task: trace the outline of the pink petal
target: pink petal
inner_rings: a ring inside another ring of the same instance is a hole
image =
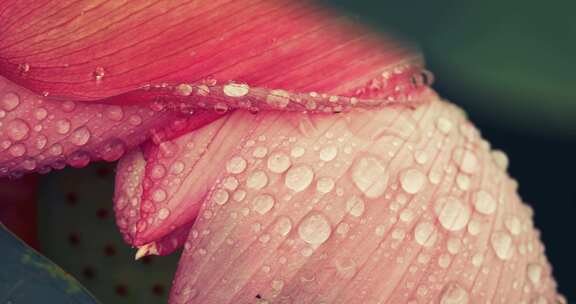
[[[483,303],[494,299],[507,303],[519,303],[545,299],[550,302],[556,298],[555,284],[528,206],[523,204],[516,193],[517,184],[507,176],[501,152],[491,151],[488,144],[463,116],[462,111],[430,94],[430,102],[413,110],[403,107],[388,108],[373,112],[357,111],[343,115],[324,116],[320,115],[262,113],[233,157],[242,157],[248,166],[243,170],[221,170],[188,238],[171,294],[170,303]],[[225,180],[235,178],[239,185],[235,190],[227,189]]]

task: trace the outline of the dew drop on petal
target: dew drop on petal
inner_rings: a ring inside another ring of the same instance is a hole
[[[368,198],[376,198],[382,195],[386,190],[388,182],[388,174],[385,168],[377,158],[373,157],[363,157],[355,163],[352,169],[352,180],[356,187]]]
[[[34,117],[38,120],[40,121],[45,119],[47,117],[48,113],[46,109],[44,108],[36,108],[34,112]]]
[[[415,169],[407,169],[401,173],[400,177],[400,181],[402,189],[409,194],[413,194],[417,193],[422,190],[427,180],[426,176],[419,170]]]
[[[28,137],[30,129],[29,125],[24,121],[20,119],[14,119],[7,124],[7,129],[6,131],[9,138],[15,141],[19,141],[24,139]]]
[[[443,289],[441,293],[440,300],[440,304],[469,304],[469,293],[462,287],[456,283],[448,283]]]
[[[6,94],[5,94],[0,101],[0,104],[2,108],[3,109],[8,112],[9,112],[17,108],[20,104],[20,97],[15,93],[10,92]]]
[[[504,223],[508,231],[513,235],[519,235],[521,231],[521,223],[518,217],[513,215],[512,216],[508,216],[504,221]]]
[[[152,200],[155,202],[161,202],[165,200],[167,196],[167,195],[165,191],[161,189],[157,189],[159,190],[155,190],[152,195]]]
[[[330,224],[324,215],[320,213],[316,212],[312,212],[305,217],[300,224],[298,228],[298,233],[301,239],[305,242],[309,244],[315,245],[319,245],[327,241],[331,234],[331,228]]]
[[[538,286],[541,280],[543,270],[541,265],[536,263],[530,263],[527,265],[526,272],[527,276],[530,282],[536,287]]]
[[[273,90],[267,95],[266,100],[266,102],[270,105],[274,107],[280,108],[284,108],[288,105],[290,101],[290,97],[289,93],[283,90]]]
[[[305,151],[305,149],[303,147],[297,146],[291,150],[291,157],[296,158],[302,157],[304,155]]]
[[[480,213],[485,215],[489,215],[494,213],[497,207],[497,204],[495,200],[491,194],[486,191],[482,190],[479,191],[474,194],[474,207],[476,211]]]
[[[502,260],[506,260],[510,259],[513,255],[514,251],[514,246],[512,238],[508,233],[501,231],[495,231],[491,236],[490,241],[492,248],[495,252],[496,256]]]
[[[70,121],[66,119],[63,119],[56,121],[56,129],[57,133],[64,135],[68,133],[70,131],[71,125]]]
[[[430,247],[434,245],[438,237],[438,232],[436,228],[433,223],[425,221],[426,222],[421,222],[417,224],[414,230],[414,239],[416,242],[418,244],[425,247]]]
[[[453,127],[453,123],[448,119],[444,117],[439,117],[436,122],[436,126],[439,131],[444,134],[449,134]]]
[[[503,151],[499,150],[495,150],[491,152],[491,155],[493,160],[497,166],[505,171],[506,171],[509,165],[509,161],[508,157]]]
[[[223,88],[223,93],[228,96],[231,97],[242,97],[248,94],[250,89],[250,87],[246,84],[241,84],[232,83],[225,85]]]
[[[233,156],[228,162],[226,166],[228,172],[232,174],[238,174],[243,172],[246,168],[247,164],[245,159],[240,156]]]
[[[437,216],[440,223],[446,230],[451,231],[458,231],[462,229],[467,225],[470,218],[470,208],[459,199],[454,197],[441,197],[436,201],[434,210]]]
[[[124,113],[122,107],[115,105],[110,105],[112,106],[107,106],[105,109],[105,116],[109,119],[113,121],[120,121],[123,119],[124,115]]]
[[[282,173],[286,171],[291,165],[291,161],[289,157],[285,153],[279,152],[277,152],[270,155],[267,161],[267,166],[270,171],[274,173]]]
[[[87,127],[83,126],[73,131],[71,135],[70,136],[70,140],[74,145],[78,146],[82,146],[86,144],[90,140],[91,134],[90,130]]]
[[[15,144],[9,148],[9,152],[11,156],[15,157],[19,157],[24,155],[25,154],[27,150],[25,146],[22,144]]]
[[[274,231],[283,236],[286,236],[291,231],[292,227],[292,222],[289,217],[284,216],[280,216],[277,220],[274,226]]]
[[[219,205],[223,205],[227,203],[229,198],[229,192],[223,189],[216,189],[213,194],[212,199],[215,203]]]
[[[365,207],[364,201],[359,197],[357,196],[351,196],[346,202],[346,211],[351,215],[355,217],[360,217],[364,213]]]
[[[38,150],[42,150],[46,146],[48,139],[47,141],[47,137],[41,134],[36,137],[36,147]]]
[[[158,212],[158,219],[163,220],[167,218],[170,214],[170,213],[169,209],[165,208],[161,208]]]
[[[337,146],[329,146],[325,147],[320,150],[319,157],[322,161],[328,162],[336,158],[336,157],[338,153],[338,149],[335,147]]]
[[[286,174],[285,179],[285,184],[287,188],[296,192],[300,192],[306,189],[311,184],[314,177],[314,173],[311,168],[305,165],[301,165],[296,167],[292,167]]]
[[[253,207],[254,211],[258,212],[259,214],[263,215],[269,212],[273,207],[275,202],[274,198],[270,195],[266,194],[261,194],[257,196],[256,196],[252,202]]]
[[[470,150],[461,148],[457,148],[454,153],[454,160],[462,172],[469,174],[473,174],[478,170],[479,166],[479,162],[475,154]]]
[[[264,171],[256,171],[249,176],[246,181],[246,186],[251,189],[258,190],[262,189],[263,188],[267,185],[268,181],[268,177]]]
[[[100,155],[103,160],[108,161],[115,161],[119,159],[125,152],[125,147],[124,142],[118,139],[114,139],[104,146],[104,148],[100,151]]]
[[[334,188],[335,184],[334,180],[332,178],[326,177],[321,177],[323,178],[319,178],[316,185],[316,190],[321,193],[329,193]]]
[[[72,101],[66,100],[68,101],[64,101],[61,103],[61,107],[64,112],[69,112],[67,113],[74,111],[74,110],[76,107],[76,103]]]

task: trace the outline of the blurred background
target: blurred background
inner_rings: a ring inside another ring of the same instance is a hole
[[[572,276],[576,271],[576,184],[576,17],[576,2],[486,1],[471,2],[440,0],[426,2],[366,0],[319,0],[324,4],[332,6],[381,31],[392,32],[417,44],[425,55],[428,67],[435,75],[434,87],[445,98],[460,105],[494,147],[506,151],[511,161],[509,171],[519,182],[521,197],[535,209],[535,223],[540,230],[561,291],[572,302],[576,302],[576,281]],[[11,205],[0,204],[0,220],[74,276],[104,303],[164,303],[178,258],[177,254],[167,258],[146,258],[131,264],[134,251],[124,245],[114,224],[111,200],[113,189],[113,164],[94,164],[84,170],[65,170],[38,178],[30,177],[0,186],[0,199],[15,203]],[[42,214],[35,221],[29,214]],[[17,190],[37,188],[38,192]]]

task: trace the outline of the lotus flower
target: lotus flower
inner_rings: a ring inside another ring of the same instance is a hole
[[[114,202],[118,228],[128,244],[138,248],[137,257],[152,254],[163,255],[184,248],[170,296],[170,303],[526,303],[562,302],[532,219],[532,211],[517,195],[515,182],[506,174],[507,158],[503,152],[492,150],[460,109],[439,97],[430,87],[431,74],[423,69],[423,58],[413,49],[390,36],[375,35],[351,19],[304,1],[83,1],[6,1],[0,4],[0,175],[14,177],[33,172],[44,173],[67,166],[82,167],[96,160],[118,161]]]

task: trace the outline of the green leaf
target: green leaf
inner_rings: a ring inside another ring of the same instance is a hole
[[[0,303],[15,304],[57,303],[62,304],[74,303],[79,304],[95,304],[99,303],[94,297],[71,276],[59,267],[28,246],[11,233],[0,222]]]

